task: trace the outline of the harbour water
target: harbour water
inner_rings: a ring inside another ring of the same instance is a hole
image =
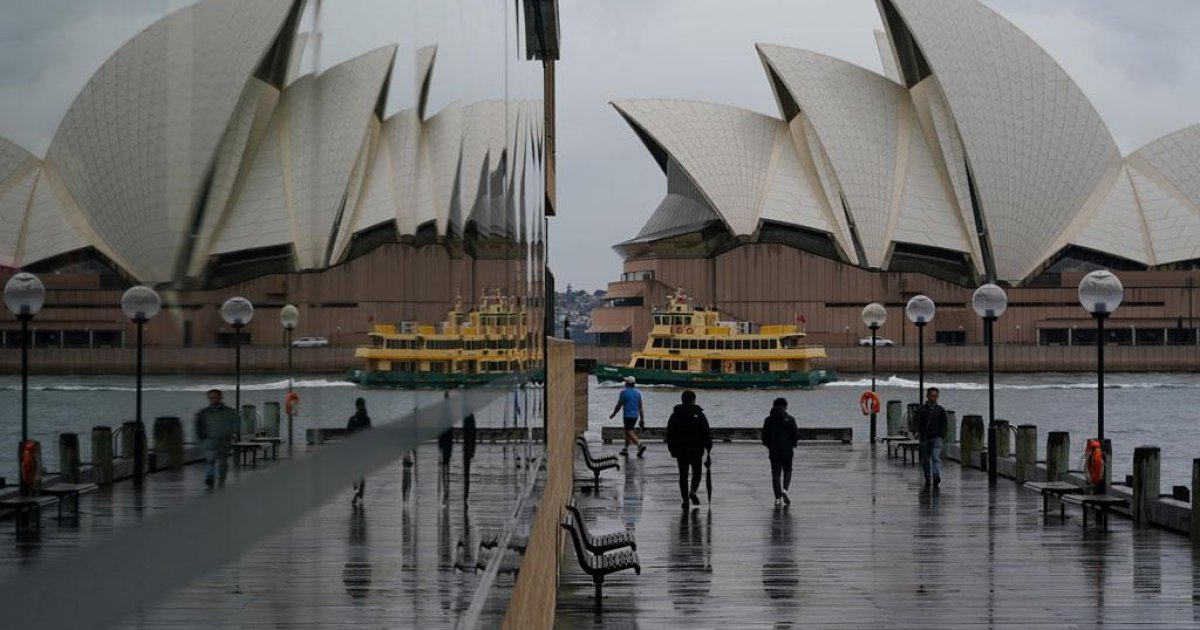
[[[1131,472],[1132,449],[1143,444],[1162,447],[1162,487],[1190,483],[1192,458],[1200,456],[1200,432],[1196,410],[1200,408],[1200,381],[1194,373],[1115,373],[1106,378],[1106,434],[1114,444],[1114,479]],[[90,456],[90,430],[97,425],[116,427],[133,416],[135,394],[130,377],[36,377],[31,380],[29,424],[31,438],[41,440],[48,470],[57,470],[57,434],[68,431],[79,432],[85,462]],[[997,374],[996,415],[1015,424],[1037,424],[1042,458],[1047,432],[1061,430],[1071,432],[1073,460],[1082,456],[1083,441],[1095,431],[1096,383],[1085,374]],[[859,413],[857,401],[870,382],[859,375],[847,375],[843,381],[811,390],[783,390],[699,391],[699,400],[714,426],[759,426],[776,396],[789,398],[791,412],[803,426],[852,427],[858,444],[869,435],[869,420]],[[439,391],[362,389],[331,375],[302,377],[294,381],[301,398],[301,413],[294,418],[296,439],[303,442],[305,428],[343,426],[357,396],[365,397],[374,422],[387,422],[441,397]],[[226,391],[226,403],[233,405],[233,379],[216,377],[152,376],[146,378],[143,415],[149,427],[156,416],[178,416],[190,433],[193,413],[205,404],[204,391],[216,387]],[[987,414],[986,374],[927,374],[927,383],[941,388],[943,405],[959,414]],[[0,376],[0,444],[12,444],[14,457],[0,457],[0,476],[15,478],[15,448],[20,436],[20,403],[19,378]],[[277,375],[252,375],[243,377],[242,402],[260,406],[267,401],[282,401],[288,382]],[[591,429],[619,425],[619,419],[608,421],[620,387],[593,382],[589,390]],[[663,426],[681,391],[677,387],[642,387],[649,425]],[[479,426],[512,426],[517,408],[539,404],[540,392],[525,392],[521,404],[495,404],[477,416]],[[882,399],[918,400],[915,374],[882,375],[877,388]],[[883,434],[886,423],[881,414],[878,431]],[[654,450],[665,455],[665,447],[654,445]]]
[[[1132,472],[1132,454],[1135,446],[1154,445],[1162,448],[1162,484],[1165,492],[1173,485],[1190,485],[1192,459],[1200,456],[1200,380],[1195,373],[1117,373],[1106,375],[1105,402],[1105,432],[1114,448],[1113,477],[1119,479]],[[1082,458],[1084,441],[1096,432],[1096,379],[1083,374],[1038,373],[996,375],[996,416],[1017,425],[1028,423],[1038,425],[1039,459],[1044,458],[1046,435],[1051,431],[1070,431],[1072,460]],[[790,411],[802,426],[853,427],[855,442],[863,444],[869,434],[869,417],[862,416],[857,405],[860,394],[870,388],[870,379],[848,374],[843,381],[810,390],[786,390],[698,391],[698,400],[713,426],[760,426],[776,396],[787,397]],[[987,374],[926,374],[926,384],[941,389],[941,404],[961,416],[970,413],[987,416]],[[649,426],[664,426],[673,406],[679,402],[680,388],[651,386],[642,388]],[[619,384],[592,385],[589,402],[592,432],[603,426],[618,426],[621,419],[607,420],[616,402]],[[897,399],[912,402],[919,400],[916,374],[882,375],[876,383],[881,400]],[[886,433],[886,421],[882,414],[878,419],[879,435]],[[665,447],[658,444],[656,450],[665,456]]]

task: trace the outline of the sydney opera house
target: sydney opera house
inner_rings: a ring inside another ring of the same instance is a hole
[[[939,304],[931,339],[941,344],[975,344],[982,338],[982,324],[968,306],[973,288],[990,279],[1010,287],[1010,309],[996,329],[998,342],[1045,345],[1095,344],[1093,324],[1078,304],[1075,288],[1083,272],[1102,266],[1118,272],[1126,287],[1126,303],[1116,315],[1108,341],[1130,345],[1194,345],[1193,291],[1200,261],[1200,125],[1184,128],[1123,156],[1095,108],[1063,68],[1021,30],[976,0],[877,0],[885,31],[876,33],[884,74],[828,56],[786,46],[759,44],[756,49],[779,112],[769,115],[718,104],[673,100],[618,100],[611,104],[645,146],[666,176],[666,195],[637,234],[614,247],[625,258],[622,279],[609,285],[608,307],[594,312],[592,330],[604,345],[641,347],[648,329],[650,308],[661,303],[670,289],[683,286],[699,304],[714,305],[733,318],[759,323],[787,323],[802,317],[813,340],[840,346],[866,334],[858,314],[867,301],[884,301],[890,316],[882,334],[898,342],[916,337],[904,322],[902,306],[911,296],[925,292]]]
[[[89,80],[70,106],[43,158],[0,138],[0,266],[39,273],[49,288],[46,308],[35,321],[35,347],[120,347],[131,327],[119,310],[120,293],[131,284],[152,284],[164,295],[166,310],[146,329],[150,345],[211,346],[230,342],[216,309],[230,295],[245,295],[261,310],[245,333],[253,345],[282,343],[276,309],[291,301],[302,309],[298,335],[327,336],[336,345],[360,343],[371,321],[439,321],[458,296],[470,302],[488,289],[540,300],[544,217],[553,212],[553,141],[546,142],[543,86],[552,84],[556,25],[526,24],[520,11],[499,17],[500,50],[461,41],[424,41],[407,52],[415,68],[396,69],[397,45],[362,51],[348,60],[317,70],[302,62],[311,37],[299,29],[311,4],[301,0],[203,0],[167,15],[121,46]],[[504,79],[481,87],[460,73],[472,66]],[[440,106],[430,106],[430,93],[440,89]],[[396,86],[393,77],[408,77],[412,85]],[[3,333],[6,346],[17,342],[11,331]],[[444,65],[438,55],[455,52]]]

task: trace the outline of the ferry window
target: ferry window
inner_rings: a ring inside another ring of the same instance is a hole
[[[693,339],[689,339],[688,341],[687,339],[688,348],[693,350],[697,349],[697,340]]]
[[[769,341],[769,348],[773,350],[778,348],[778,341],[773,339]]]
[[[754,339],[755,340],[750,340],[751,345],[751,349],[756,350],[757,350],[761,349],[760,344],[760,340]]]
[[[743,350],[744,348],[744,340],[736,340],[734,341],[735,345],[735,349],[738,350]]]
[[[644,366],[644,359],[637,359],[635,363],[635,367],[638,368],[643,368]]]

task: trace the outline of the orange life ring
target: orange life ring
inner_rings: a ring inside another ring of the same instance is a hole
[[[694,334],[694,329],[690,326],[686,328],[686,334],[690,335]]]
[[[298,393],[292,391],[285,396],[285,413],[288,415],[299,415],[299,407],[300,399]]]
[[[31,485],[35,482],[38,470],[37,453],[36,443],[31,440],[26,440],[22,446],[20,456],[21,480],[22,485]]]
[[[673,329],[673,333],[676,334],[682,334],[683,330],[683,326],[675,326]]]
[[[1086,441],[1083,467],[1092,486],[1099,485],[1104,478],[1104,467],[1105,465],[1103,451],[1100,440],[1094,439],[1090,439]]]
[[[872,391],[865,391],[860,397],[859,403],[861,411],[863,415],[869,415],[872,413],[880,413],[881,405],[880,399],[876,393]]]
[[[724,365],[725,365],[725,373],[733,373],[735,370],[735,365],[733,361],[726,361]]]

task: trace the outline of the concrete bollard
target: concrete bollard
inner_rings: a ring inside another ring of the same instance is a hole
[[[1200,510],[1197,509],[1197,505],[1200,504],[1200,457],[1193,460],[1193,466],[1191,498],[1190,536],[1193,543],[1200,543]]]
[[[278,402],[273,401],[264,403],[263,412],[263,425],[262,429],[267,437],[279,437],[280,431],[280,406]]]
[[[998,419],[995,421],[997,432],[996,442],[997,444],[997,458],[1001,459],[1009,457],[1012,453],[1011,443],[1012,439],[1010,425],[1009,421]]]
[[[1037,440],[1037,426],[1030,424],[1022,424],[1017,428],[1016,445],[1016,463],[1015,470],[1017,482],[1022,484],[1033,479],[1036,468]]]
[[[887,424],[887,435],[896,435],[900,434],[904,431],[903,408],[903,402],[899,400],[888,400],[886,408]]]
[[[975,465],[975,459],[982,451],[985,433],[983,417],[978,415],[965,415],[962,420],[961,435],[961,463],[965,468]]]
[[[958,441],[957,437],[958,433],[958,422],[956,412],[952,410],[947,410],[947,419],[946,434],[944,440],[944,444],[948,446]]]
[[[179,417],[156,417],[154,423],[153,431],[154,447],[156,455],[155,468],[173,468],[182,466],[184,458],[184,446],[183,427]]]
[[[111,428],[104,426],[95,426],[92,430],[92,482],[102,486],[111,484],[114,476],[113,467],[113,444]]]
[[[241,408],[241,427],[240,434],[245,438],[255,435],[256,429],[256,409],[255,405],[249,404],[243,404]]]
[[[59,437],[58,446],[59,450],[60,474],[64,482],[76,484],[80,482],[80,445],[77,433],[61,433]]]
[[[1069,432],[1059,431],[1053,431],[1048,434],[1046,457],[1046,481],[1061,481],[1069,470],[1070,458],[1070,447]]]
[[[122,423],[120,435],[120,451],[118,456],[125,459],[134,459],[134,453],[137,424],[134,420]]]
[[[1160,448],[1155,446],[1141,446],[1135,448],[1133,467],[1133,489],[1132,516],[1135,524],[1144,525],[1150,523],[1150,514],[1152,502],[1158,499],[1161,490],[1160,481]]]

